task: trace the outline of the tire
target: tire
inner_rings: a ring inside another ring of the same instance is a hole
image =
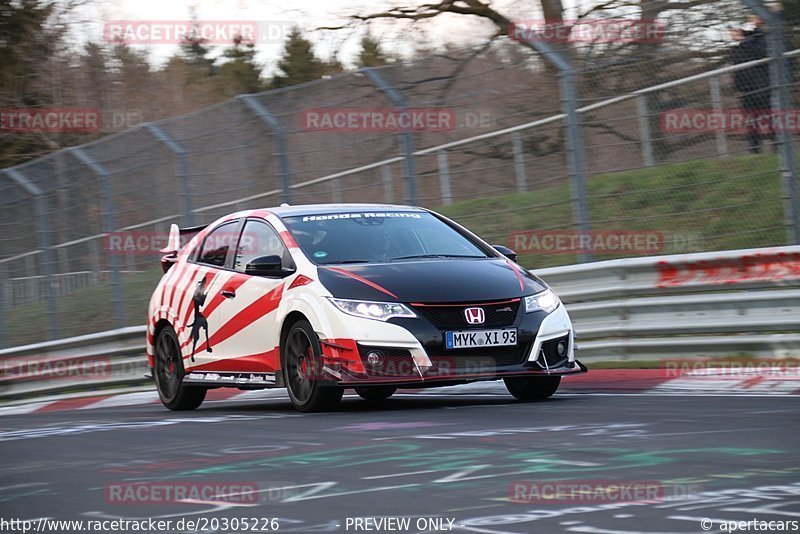
[[[369,387],[356,387],[355,392],[363,399],[370,401],[381,401],[390,398],[397,390],[397,388],[392,386],[373,386]]]
[[[530,401],[543,400],[552,396],[557,390],[560,384],[561,376],[546,376],[544,377],[517,377],[504,379],[505,384],[510,394],[520,401]]]
[[[285,383],[293,406],[300,412],[314,412],[331,410],[337,407],[343,395],[343,388],[322,379],[322,368],[321,347],[315,332],[309,322],[302,319],[292,324],[281,348],[281,366],[283,371]]]
[[[179,341],[172,326],[167,326],[158,333],[155,344],[155,356],[153,373],[160,399],[163,405],[170,410],[179,411],[194,410],[202,404],[206,395],[207,389],[203,387],[184,386],[182,382],[185,373],[182,358]]]

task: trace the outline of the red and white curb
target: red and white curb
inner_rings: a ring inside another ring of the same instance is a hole
[[[559,394],[635,394],[668,395],[800,395],[800,374],[776,368],[773,373],[768,370],[742,370],[734,374],[726,369],[708,369],[689,371],[674,377],[663,369],[642,369],[594,370],[587,374],[565,377],[559,390]],[[12,405],[0,406],[0,416],[134,406],[145,406],[159,403],[157,391],[149,388],[130,392],[101,395],[84,394],[18,402]],[[433,396],[471,396],[476,395],[509,396],[501,380],[437,388],[400,390],[396,395]],[[221,388],[209,391],[205,402],[255,402],[272,399],[289,399],[284,388],[248,391],[229,388]]]

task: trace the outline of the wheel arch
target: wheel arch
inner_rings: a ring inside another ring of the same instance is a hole
[[[167,318],[162,318],[157,321],[154,327],[153,340],[157,340],[158,336],[162,330],[168,326],[174,328],[171,322]]]
[[[287,314],[283,321],[281,328],[279,340],[279,347],[282,348],[288,335],[290,329],[294,324],[300,320],[304,320],[313,325],[307,315],[302,312],[297,310],[294,310]]]
[[[151,338],[149,333],[148,336],[147,362],[149,368],[154,369],[156,353],[156,344],[159,334],[168,326],[172,327],[171,322],[165,318],[161,318],[154,324]]]

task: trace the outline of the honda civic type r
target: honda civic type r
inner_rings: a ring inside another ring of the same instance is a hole
[[[222,387],[245,389],[286,387],[293,405],[302,412],[330,409],[340,402],[344,388],[352,388],[363,398],[374,401],[390,397],[397,389],[454,385],[473,381],[503,379],[510,393],[519,400],[546,399],[558,389],[562,375],[587,371],[575,358],[574,333],[569,316],[556,294],[541,280],[516,264],[513,251],[490,245],[456,223],[429,210],[404,206],[356,204],[291,206],[239,212],[224,217],[206,227],[182,230],[173,224],[161,266],[165,272],[150,300],[147,336],[147,358],[163,405],[172,410],[196,409],[203,401],[208,389]],[[194,234],[183,247],[180,236]]]

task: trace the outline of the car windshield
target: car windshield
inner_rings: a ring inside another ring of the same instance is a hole
[[[488,258],[487,254],[477,245],[432,214],[425,212],[402,211],[398,212],[377,211],[373,212],[354,212],[290,217],[284,218],[284,222],[307,257],[319,264],[378,263],[416,259],[459,258]]]

